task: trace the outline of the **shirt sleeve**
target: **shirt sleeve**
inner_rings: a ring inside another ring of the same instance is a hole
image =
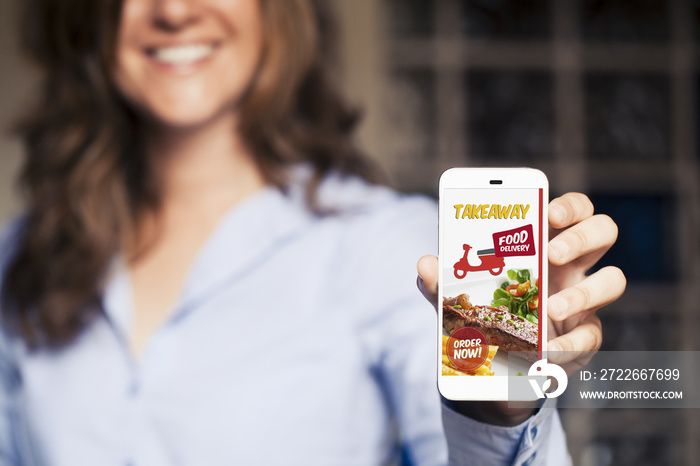
[[[15,423],[16,418],[15,407],[13,400],[13,396],[17,382],[17,375],[10,363],[2,343],[0,341],[0,466],[16,466],[20,465],[19,456],[15,434],[16,430]]]
[[[520,425],[509,427],[496,426],[480,422],[460,414],[443,404],[442,410],[443,424],[445,429],[449,452],[449,465],[482,465],[487,466],[510,465],[520,466],[541,465],[570,465],[571,461],[567,449],[563,429],[553,400],[548,399],[538,412]]]
[[[0,466],[17,466],[21,464],[17,439],[18,424],[17,420],[16,403],[20,382],[19,373],[12,361],[8,336],[1,324],[3,319],[2,310],[0,307]],[[2,291],[2,286],[8,262],[16,248],[16,243],[22,222],[22,220],[15,220],[5,227],[0,235],[0,295]]]

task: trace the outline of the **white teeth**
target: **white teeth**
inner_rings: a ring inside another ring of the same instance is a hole
[[[213,45],[208,45],[199,44],[195,45],[187,45],[159,48],[154,50],[153,55],[157,60],[170,64],[179,65],[194,63],[206,57],[212,53],[214,49]]]

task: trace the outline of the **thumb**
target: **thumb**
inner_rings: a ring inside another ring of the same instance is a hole
[[[437,301],[438,269],[438,260],[436,256],[428,255],[420,258],[417,264],[418,278],[417,282],[419,290],[428,301],[435,306]]]

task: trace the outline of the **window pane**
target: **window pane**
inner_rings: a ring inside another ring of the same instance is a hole
[[[588,152],[592,158],[605,160],[610,158],[651,159],[670,159],[670,84],[667,76],[647,75],[590,74],[584,80],[586,130],[587,134]]]
[[[411,36],[416,37],[430,36],[434,31],[433,25],[434,5],[434,0],[384,0],[385,13],[391,33],[397,37],[407,37]]]
[[[669,351],[678,349],[678,315],[670,312],[666,309],[641,309],[634,307],[634,318],[630,318],[629,308],[623,311],[618,307],[617,312],[603,312],[599,314],[602,322],[603,338],[602,351]]]
[[[553,112],[552,79],[550,73],[534,72],[485,71],[472,71],[466,75],[469,151],[472,156],[485,160],[526,162],[530,160],[551,159],[553,154]]]
[[[472,38],[498,40],[545,40],[551,37],[551,2],[546,0],[470,0],[460,2],[462,14],[460,20],[461,32]]]
[[[432,156],[436,146],[435,142],[434,77],[433,73],[428,70],[403,70],[392,73],[391,83],[387,97],[388,101],[387,108],[391,129],[390,133],[385,135],[390,146],[391,152],[399,158],[406,161],[414,161],[420,159],[428,159]]]
[[[598,213],[608,214],[617,224],[619,229],[617,242],[600,261],[595,270],[608,265],[614,265],[620,267],[629,281],[652,281],[659,283],[676,278],[677,262],[676,218],[677,214],[675,199],[671,196],[653,195],[591,195],[591,199]]]
[[[585,41],[598,42],[614,41],[639,42],[659,42],[668,41],[670,36],[669,24],[670,22],[668,6],[669,2],[662,0],[584,0],[582,4],[581,20],[582,30],[582,35]]]

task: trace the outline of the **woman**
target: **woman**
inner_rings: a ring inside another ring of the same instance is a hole
[[[441,464],[448,461],[440,409],[453,456],[488,462],[521,462],[543,452],[561,460],[566,455],[555,410],[510,410],[499,404],[461,404],[441,408],[434,383],[434,318],[412,284],[412,262],[435,244],[434,205],[423,199],[402,197],[385,188],[368,184],[373,171],[350,141],[354,119],[328,80],[327,20],[320,5],[308,0],[182,0],[66,1],[36,0],[27,7],[26,45],[45,75],[39,105],[20,126],[28,153],[22,177],[27,213],[7,229],[3,241],[3,334],[0,340],[0,460],[8,464],[90,465],[95,464],[379,464],[398,454],[399,443],[415,464]],[[625,279],[617,269],[604,269],[585,279],[583,274],[615,240],[616,228],[609,218],[592,215],[592,206],[583,195],[568,195],[552,202],[550,223],[563,232],[551,242],[553,274],[549,314],[557,323],[550,346],[564,350],[596,350],[600,344],[600,322],[593,311],[621,295]],[[437,265],[430,255],[419,262],[419,286],[434,304]]]

